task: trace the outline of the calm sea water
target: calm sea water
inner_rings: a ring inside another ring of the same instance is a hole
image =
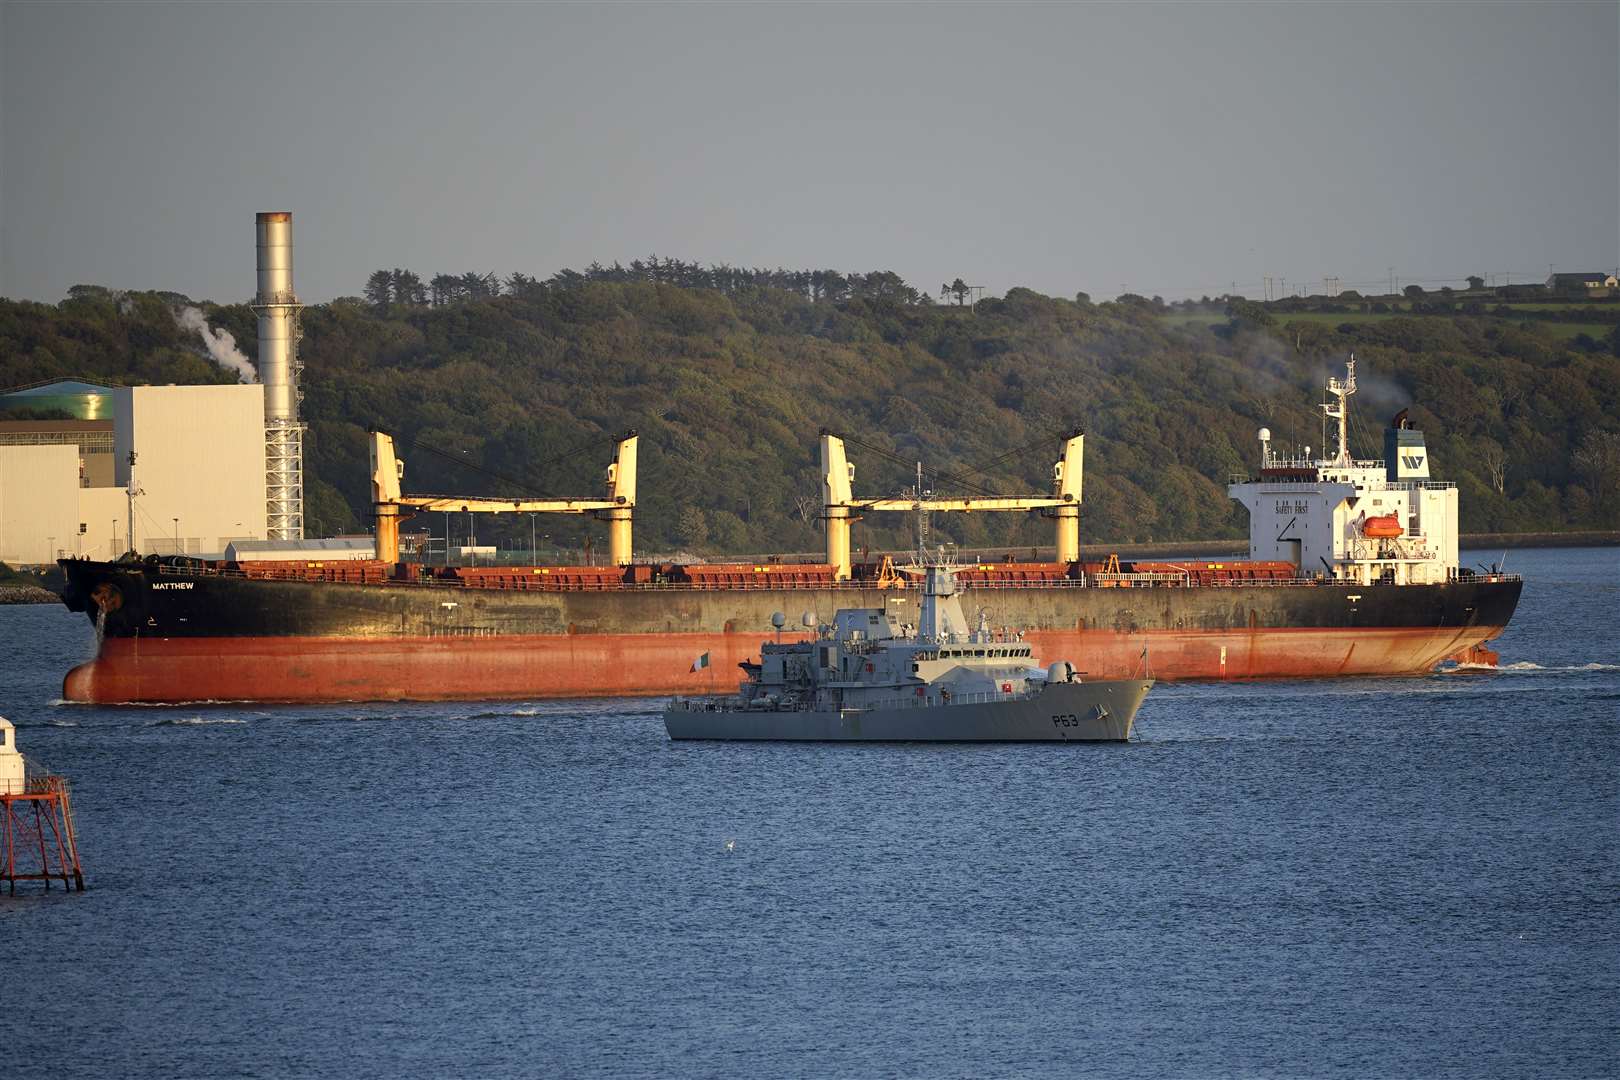
[[[89,708],[56,704],[62,673],[92,645],[84,619],[55,608],[1,608],[0,710],[17,722],[22,750],[72,778],[90,891],[0,897],[0,1053],[10,1062],[68,1075],[710,1075],[1601,1076],[1620,1069],[1620,550],[1511,551],[1507,564],[1530,578],[1497,675],[1155,688],[1130,746],[831,746],[670,744],[653,701],[237,708]]]

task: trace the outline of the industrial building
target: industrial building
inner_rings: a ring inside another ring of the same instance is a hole
[[[113,420],[0,420],[0,446],[25,446],[63,445],[73,447],[78,457],[78,475],[80,487],[105,487],[115,483]]]
[[[115,457],[119,487],[136,490],[133,534],[125,523],[125,536],[133,549],[145,553],[217,554],[234,540],[261,539],[266,536],[267,510],[264,459],[264,395],[261,387],[250,385],[132,387],[115,393]]]
[[[265,539],[267,528],[263,388],[253,384],[113,388],[110,392],[114,420],[77,433],[67,421],[13,421],[0,425],[0,561],[13,565],[36,565],[71,556],[114,558],[130,549],[145,553],[219,554],[234,540]]]
[[[233,544],[271,539],[295,545],[303,540],[302,424],[298,414],[299,303],[292,286],[291,214],[275,212],[256,215],[258,350],[258,384],[114,387],[65,380],[0,392],[0,561],[14,566],[46,564],[62,557],[115,558],[127,551],[221,557]]]
[[[79,451],[73,444],[0,446],[0,561],[14,566],[44,563],[55,559],[54,551],[75,552],[80,539],[80,495],[79,476]]]

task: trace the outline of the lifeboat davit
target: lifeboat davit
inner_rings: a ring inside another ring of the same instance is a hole
[[[1397,538],[1404,534],[1396,514],[1391,514],[1366,518],[1362,525],[1362,532],[1365,537],[1378,539],[1388,539]]]

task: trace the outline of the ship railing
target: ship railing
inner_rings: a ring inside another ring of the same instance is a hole
[[[1040,694],[1039,688],[1007,693],[992,691],[955,693],[947,692],[891,698],[856,706],[843,706],[840,711],[846,714],[905,709],[949,707],[1028,700]],[[677,696],[670,700],[670,708],[693,712],[756,712],[761,714],[795,712],[832,711],[834,706],[813,701],[797,701],[790,705],[778,705],[769,709],[749,709],[738,704],[735,699],[690,698]]]
[[[337,578],[253,575],[240,570],[199,566],[158,565],[158,574],[188,577],[213,576],[262,581],[379,587],[462,589],[495,592],[506,591],[565,592],[693,592],[718,591],[869,592],[908,593],[916,589],[881,590],[875,582],[846,580],[820,582],[770,581],[739,583],[679,582],[583,582],[567,583],[519,578],[509,585],[478,586],[454,579]],[[1306,577],[1275,579],[1223,578],[1205,581],[1189,572],[1124,574],[1084,574],[1080,577],[1030,581],[981,580],[966,584],[965,591],[1037,590],[1078,588],[1170,586],[1192,588],[1238,587],[1293,587],[1356,586],[1358,582],[1339,579]],[[1522,581],[1519,574],[1475,574],[1470,580],[1485,582]],[[138,568],[148,572],[153,568],[143,564]]]
[[[913,708],[944,707],[1018,701],[1035,697],[1039,690],[1028,690],[1003,693],[996,691],[970,692],[948,692],[886,699],[857,707],[845,707],[844,712],[864,712]]]
[[[1245,473],[1229,473],[1228,484],[1258,484],[1265,489],[1264,493],[1272,491],[1315,491],[1325,483],[1336,483],[1340,481],[1271,478]],[[1387,491],[1391,492],[1421,490],[1448,490],[1457,488],[1456,482],[1428,480],[1402,480],[1398,481],[1380,481],[1358,484],[1361,490],[1369,492]]]
[[[628,582],[620,580],[561,582],[552,579],[515,576],[505,583],[481,585],[454,578],[369,578],[320,576],[327,571],[339,575],[346,563],[337,561],[303,576],[292,564],[284,574],[271,571],[252,574],[236,569],[198,565],[174,566],[160,562],[155,569],[159,574],[188,577],[215,576],[264,581],[400,587],[461,588],[484,591],[591,592],[658,592],[813,591],[846,592],[882,591],[900,594],[917,591],[917,587],[883,590],[873,581],[853,580],[824,581],[784,580],[767,577],[757,580],[726,582],[696,581]],[[973,582],[969,588],[1023,589],[1084,587],[1084,580],[1063,578],[1046,580]],[[149,573],[154,567],[141,563],[136,568]]]
[[[1090,574],[1084,576],[1084,580],[1096,587],[1129,587],[1159,585],[1172,585],[1187,586],[1191,584],[1191,572],[1161,572]]]

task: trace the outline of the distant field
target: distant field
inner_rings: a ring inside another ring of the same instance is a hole
[[[1422,318],[1426,316],[1413,316],[1407,311],[1402,310],[1388,313],[1363,313],[1359,312],[1339,313],[1275,313],[1279,326],[1294,321],[1318,323],[1335,326],[1345,323],[1357,324],[1384,321],[1394,318],[1405,317]]]
[[[1620,305],[1600,302],[1534,303],[1508,302],[1505,306],[1517,311],[1534,312],[1586,310],[1605,311],[1620,311]],[[1501,305],[1488,303],[1488,309]]]
[[[1400,309],[1385,313],[1348,312],[1344,313],[1294,312],[1272,312],[1280,327],[1292,322],[1312,323],[1336,327],[1343,324],[1360,324],[1380,322],[1396,318],[1445,319],[1453,318],[1455,314],[1412,314],[1409,310]],[[1583,333],[1600,340],[1612,330],[1614,323],[1570,322],[1531,319],[1530,326],[1560,341],[1568,341]],[[1206,327],[1224,322],[1227,316],[1213,312],[1174,312],[1163,317],[1168,325],[1184,328]],[[1563,305],[1511,305],[1515,310],[1534,311],[1589,309],[1592,305],[1573,304]]]
[[[1226,315],[1216,312],[1177,312],[1164,316],[1164,321],[1169,325],[1181,327],[1215,325],[1226,321]]]

